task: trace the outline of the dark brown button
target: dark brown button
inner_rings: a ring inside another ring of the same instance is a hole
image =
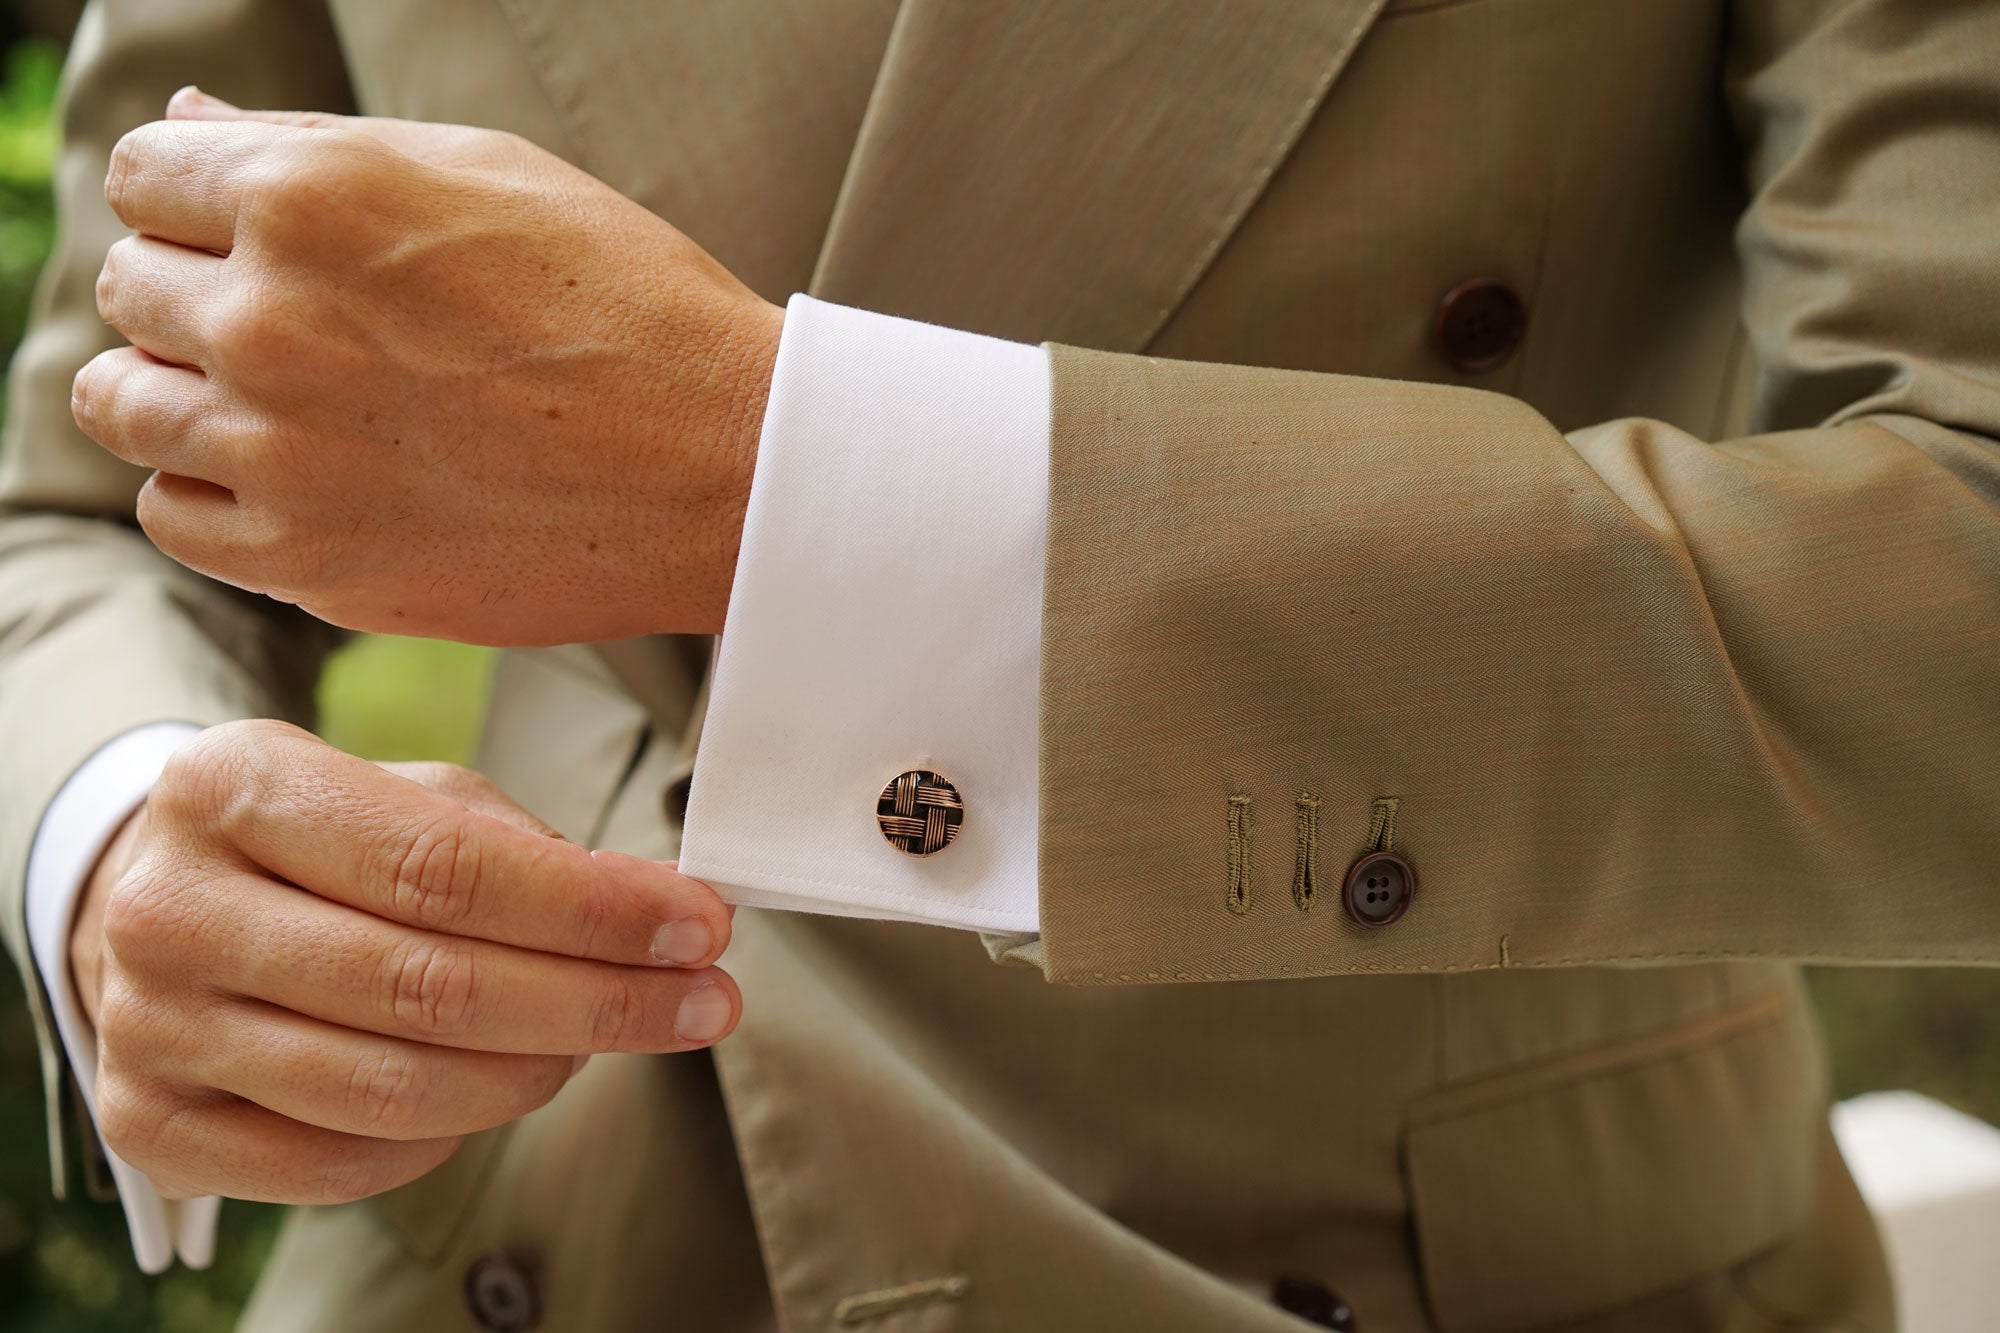
[[[1344,900],[1350,916],[1361,925],[1372,927],[1386,926],[1400,919],[1407,911],[1416,890],[1416,877],[1413,868],[1401,857],[1389,852],[1375,852],[1362,856],[1350,869],[1345,883]]]
[[[898,775],[885,786],[878,799],[877,820],[884,837],[898,850],[913,856],[928,856],[950,845],[957,835],[965,813],[959,793],[950,781],[932,770],[911,770]]]
[[[501,1255],[490,1255],[474,1261],[467,1270],[464,1283],[464,1296],[469,1311],[483,1333],[524,1333],[540,1323],[539,1301],[533,1284],[525,1268],[514,1259]]]
[[[1272,1302],[1281,1309],[1315,1325],[1348,1333],[1354,1333],[1356,1326],[1352,1310],[1338,1294],[1324,1284],[1298,1277],[1280,1277],[1273,1283]]]
[[[1465,374],[1492,371],[1506,361],[1521,343],[1527,327],[1527,309],[1518,295],[1507,285],[1492,278],[1474,278],[1458,284],[1443,297],[1435,316],[1433,336],[1438,353],[1452,366]]]

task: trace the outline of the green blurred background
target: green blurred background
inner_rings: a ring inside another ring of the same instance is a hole
[[[131,1264],[122,1216],[115,1204],[55,1203],[49,1197],[41,1094],[34,1045],[11,967],[0,967],[0,1331],[45,1333],[218,1333],[231,1327],[270,1243],[278,1210],[256,1205],[228,1205],[217,1267],[207,1273],[174,1272],[154,1280],[141,1277]],[[2000,1124],[2000,972],[1848,969],[1816,971],[1812,984],[1826,1018],[1840,1096],[1885,1086],[1918,1089]],[[426,641],[363,637],[337,655],[321,685],[322,733],[335,745],[372,758],[469,758],[484,702],[491,660],[482,650]],[[4,82],[0,82],[0,356],[10,355],[24,323],[32,282],[53,235],[48,189],[54,138],[51,110],[63,47],[78,7],[72,0],[14,0],[0,8]]]

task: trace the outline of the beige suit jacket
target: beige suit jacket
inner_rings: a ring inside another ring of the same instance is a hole
[[[48,796],[97,745],[138,722],[305,714],[325,632],[170,566],[130,526],[137,476],[76,434],[68,380],[111,336],[91,311],[91,279],[117,228],[97,197],[108,145],[189,81],[246,105],[309,106],[505,127],[559,152],[670,219],[773,300],[792,291],[1057,347],[1041,725],[1041,936],[987,941],[921,928],[744,913],[731,959],[750,1004],[714,1058],[600,1059],[558,1101],[383,1200],[295,1217],[248,1322],[254,1330],[465,1327],[468,1273],[519,1279],[551,1329],[1296,1329],[1268,1292],[1337,1290],[1364,1330],[1889,1328],[1874,1235],[1824,1134],[1825,1069],[1791,962],[2000,960],[2000,339],[2000,9],[1970,0],[1162,0],[1158,2],[337,0],[126,1],[92,9],[68,78],[61,245],[16,369],[0,486],[0,814],[9,940],[20,953],[20,861]],[[667,640],[512,654],[501,665],[482,766],[565,834],[649,855],[672,853],[697,731],[705,644]],[[1481,277],[1519,296],[1526,335],[1478,373],[1436,327],[1444,294]],[[1389,838],[1422,885],[1400,922],[1364,930],[1339,907],[1347,863]]]

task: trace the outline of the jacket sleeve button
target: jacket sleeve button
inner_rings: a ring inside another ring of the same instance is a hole
[[[1360,925],[1374,927],[1386,926],[1400,919],[1407,911],[1416,890],[1416,875],[1410,863],[1391,852],[1373,852],[1359,858],[1349,870],[1344,887],[1344,902],[1350,917]]]
[[[532,1281],[522,1265],[507,1256],[492,1255],[475,1260],[467,1270],[464,1283],[464,1296],[468,1310],[483,1333],[525,1333],[540,1323],[539,1301]]]

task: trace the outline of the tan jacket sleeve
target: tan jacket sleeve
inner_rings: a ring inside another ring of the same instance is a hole
[[[328,634],[303,617],[193,574],[156,553],[134,524],[132,502],[146,474],[109,456],[77,431],[69,407],[71,381],[85,360],[123,341],[96,314],[93,288],[105,251],[123,232],[100,193],[109,151],[123,132],[160,115],[174,89],[194,82],[243,105],[347,110],[351,98],[330,26],[318,7],[281,0],[132,0],[91,5],[79,29],[65,76],[61,115],[64,144],[56,170],[58,246],[41,279],[29,332],[12,366],[4,444],[0,446],[0,736],[6,737],[6,761],[0,764],[0,930],[23,975],[40,1036],[59,1193],[65,1169],[60,1137],[63,1069],[24,936],[23,885],[26,859],[42,812],[65,779],[99,746],[134,726],[168,719],[207,724],[247,716],[304,717]]]
[[[2000,962],[2000,167],[2000,54],[1989,6],[1864,3],[1735,5],[1730,87],[1747,149],[1752,201],[1739,229],[1747,327],[1760,363],[1757,435],[1711,442],[1648,420],[1620,420],[1565,435],[1520,401],[1467,389],[1057,350],[1043,671],[1041,908],[1043,964],[1060,981],[1151,981],[1779,957],[1829,961]],[[1393,844],[1418,873],[1408,915],[1385,928],[1357,925],[1341,902],[1349,864],[1378,843],[1393,801]],[[1231,858],[1249,871],[1231,910]]]

